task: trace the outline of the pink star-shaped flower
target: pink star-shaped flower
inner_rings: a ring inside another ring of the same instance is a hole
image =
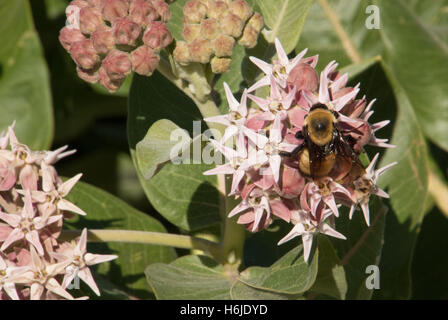
[[[294,59],[290,60],[287,55],[282,46],[278,38],[275,39],[275,44],[278,60],[274,60],[272,65],[253,56],[249,57],[252,62],[265,73],[265,76],[260,79],[248,89],[248,93],[254,91],[261,87],[266,86],[270,84],[270,77],[273,76],[275,80],[280,86],[282,88],[286,88],[288,76],[291,71],[300,61],[304,56],[308,49],[305,49],[298,54]]]
[[[66,248],[62,253],[52,253],[52,256],[59,261],[65,261],[69,263],[65,269],[66,274],[63,280],[62,287],[65,288],[71,283],[73,279],[77,276],[82,280],[100,297],[100,292],[93,277],[89,267],[96,264],[113,260],[119,256],[113,255],[103,255],[87,253],[87,228],[84,228],[78,241],[75,247]]]
[[[301,209],[294,212],[291,217],[291,221],[294,225],[291,231],[283,238],[278,242],[278,246],[298,236],[302,236],[303,249],[304,255],[304,259],[307,263],[310,254],[313,240],[314,233],[320,233],[324,234],[341,239],[346,240],[346,237],[332,228],[324,222],[333,213],[329,210],[326,210],[322,215],[321,219],[317,219],[312,216],[310,212]]]

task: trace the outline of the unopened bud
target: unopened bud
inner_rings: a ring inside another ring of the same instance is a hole
[[[242,21],[246,22],[253,13],[253,10],[246,1],[242,0],[235,0],[229,4],[229,10],[234,14],[238,16]]]
[[[211,60],[211,66],[212,72],[216,74],[220,74],[226,72],[230,69],[231,62],[231,58],[221,58],[214,56]]]
[[[75,42],[79,41],[84,40],[86,39],[79,29],[70,28],[68,27],[64,27],[60,32],[59,36],[59,40],[63,47],[68,51],[70,50],[71,45]]]
[[[100,8],[101,4],[102,4],[103,0],[87,0],[87,1],[91,6],[95,7]]]
[[[125,79],[126,78],[124,78],[117,80],[112,80],[109,76],[105,69],[102,66],[98,71],[98,82],[109,91],[114,92],[120,88],[123,83]]]
[[[199,24],[185,24],[183,28],[182,35],[183,39],[188,42],[190,42],[199,37],[201,30],[201,25]]]
[[[219,57],[223,57],[228,56],[229,58],[232,54],[233,49],[235,42],[234,38],[230,36],[222,34],[216,38],[212,41],[212,45],[215,55]]]
[[[206,20],[202,20],[201,25],[200,33],[203,38],[211,40],[216,38],[220,33],[220,27],[218,21],[215,19],[204,19]]]
[[[97,52],[102,55],[105,55],[111,50],[115,47],[115,38],[113,34],[112,29],[107,27],[103,27],[103,28],[98,29],[91,35],[91,39],[94,47]]]
[[[85,81],[89,83],[94,83],[98,82],[99,76],[97,70],[85,70],[81,68],[78,65],[77,69],[77,73],[80,78]]]
[[[87,1],[83,0],[74,0],[70,2],[68,7],[67,8],[71,7],[69,6],[74,6],[79,8],[80,9],[84,8],[89,6],[89,3]]]
[[[218,19],[220,18],[228,12],[229,8],[227,4],[223,1],[210,1],[208,7],[207,15],[211,18]]]
[[[182,65],[186,65],[191,61],[189,53],[189,49],[187,43],[183,41],[177,41],[176,43],[176,47],[173,52],[174,59],[179,63]]]
[[[156,20],[159,16],[156,10],[150,2],[146,0],[133,0],[130,4],[129,17],[132,21],[142,26],[146,26],[150,22]]]
[[[213,51],[211,44],[209,40],[201,39],[196,39],[189,43],[188,46],[189,50],[189,54],[191,61],[195,62],[199,62],[204,64],[209,62]]]
[[[222,17],[220,22],[223,33],[231,36],[235,38],[239,38],[241,34],[244,26],[244,22],[237,16],[234,14],[230,13]]]
[[[287,82],[290,86],[295,86],[298,93],[302,90],[306,90],[312,92],[317,90],[319,79],[316,70],[309,65],[305,63],[300,63],[292,69],[288,77]]]
[[[136,24],[136,23],[131,21],[127,16],[123,18],[118,18],[115,20],[115,24],[113,28],[113,32],[115,39],[115,43],[118,45],[128,45],[132,46],[135,45],[136,41],[140,35],[141,29],[140,25]]]
[[[124,17],[128,15],[128,1],[126,0],[103,0],[102,4],[102,8],[101,12],[104,20],[106,20],[112,23],[118,18],[120,18]]]
[[[249,20],[247,25],[253,27],[259,33],[264,26],[264,20],[262,16],[259,13],[255,12],[251,18]]]
[[[128,53],[115,49],[110,51],[102,63],[102,67],[107,73],[109,77],[113,80],[119,80],[124,78],[131,73],[132,67],[131,61]]]
[[[100,11],[96,8],[92,7],[86,7],[82,9],[81,9],[79,18],[80,20],[80,29],[82,33],[87,34],[92,34],[98,27],[102,26],[102,20]]]
[[[157,11],[163,22],[167,22],[170,19],[171,15],[170,9],[168,4],[163,0],[153,0],[152,3],[154,7]]]
[[[143,41],[146,45],[155,50],[159,51],[169,45],[172,41],[172,36],[165,23],[161,22],[155,21],[148,27],[143,37]]]
[[[140,75],[149,76],[152,74],[157,67],[160,59],[160,56],[154,52],[154,50],[146,46],[141,46],[135,50],[131,54],[131,59],[133,70]]]
[[[252,48],[256,46],[258,37],[259,36],[259,32],[252,27],[248,25],[244,28],[244,29],[242,37],[238,40],[239,44],[248,48]]]
[[[93,69],[97,65],[100,60],[95,49],[94,48],[91,40],[89,39],[78,41],[72,44],[70,49],[70,53],[73,59],[77,64],[79,66],[84,69]]]
[[[207,11],[207,7],[199,0],[189,0],[185,5],[183,9],[184,20],[185,19],[187,23],[200,23],[201,20],[205,18]]]

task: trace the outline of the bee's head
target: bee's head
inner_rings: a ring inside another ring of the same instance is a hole
[[[319,146],[323,146],[331,142],[333,135],[333,131],[337,120],[334,115],[325,105],[321,104],[314,104],[311,109],[309,113],[306,118],[304,124],[307,128],[308,133],[310,138],[313,143]]]

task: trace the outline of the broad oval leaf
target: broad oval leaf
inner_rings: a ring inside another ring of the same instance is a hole
[[[230,299],[230,290],[232,285],[236,278],[228,274],[224,267],[212,259],[206,256],[189,255],[180,258],[169,264],[158,263],[148,266],[145,272],[148,282],[158,299],[165,300],[226,300]]]
[[[34,29],[29,5],[27,0],[18,0],[16,1],[1,1],[0,6],[0,32],[2,36],[2,44],[0,50],[0,111],[2,115],[0,122],[0,128],[7,128],[15,119],[17,122],[15,128],[16,133],[22,142],[34,149],[49,149],[53,135],[53,118],[48,71],[43,56],[39,38]]]
[[[260,289],[255,288],[237,280],[232,287],[230,293],[232,300],[295,300],[299,299],[302,295],[288,295]]]
[[[314,254],[310,256],[311,259],[308,263],[304,262],[302,245],[291,250],[269,267],[250,267],[241,273],[238,280],[252,287],[276,293],[291,294],[299,294],[308,290],[313,284],[316,279],[318,262],[318,249]]]
[[[177,152],[174,156],[172,153],[173,147],[182,154],[190,145],[192,140],[186,131],[180,128],[171,121],[167,119],[162,119],[155,122],[149,129],[146,135],[136,146],[136,156],[138,165],[145,179],[150,179],[154,174],[158,166],[177,157]],[[171,136],[176,133],[177,138],[180,138],[180,142]]]
[[[383,0],[377,2],[381,13],[381,27],[380,31],[387,51],[387,57],[386,61],[398,82],[405,92],[414,110],[418,120],[426,136],[437,145],[448,151],[448,45],[444,42],[413,13],[406,2],[401,0],[391,1]]]
[[[76,220],[70,220],[68,224],[79,229],[86,227],[93,229],[118,229],[160,232],[167,232],[162,224],[155,219],[133,208],[112,195],[86,183],[78,182],[69,194],[67,199],[83,209],[88,214],[84,217],[77,216]],[[88,244],[93,248],[91,252],[117,254],[119,258],[106,265],[99,265],[98,273],[105,275],[115,285],[139,297],[146,298],[151,296],[145,280],[144,271],[147,265],[158,262],[169,262],[176,258],[176,254],[173,248],[153,245],[111,242],[106,244]]]
[[[269,43],[273,43],[275,38],[279,38],[280,42],[287,53],[291,52],[295,47],[299,39],[302,29],[304,25],[306,16],[314,0],[262,0],[256,2],[260,8],[265,21],[265,25],[271,30],[265,32],[265,36]]]
[[[217,189],[217,176],[204,176],[203,172],[212,168],[212,165],[201,163],[200,158],[195,161],[194,155],[201,156],[202,150],[195,151],[193,145],[193,163],[184,163],[176,165],[170,162],[163,166],[159,172],[150,180],[144,179],[144,173],[136,158],[136,146],[145,136],[151,126],[160,119],[169,119],[179,127],[188,131],[193,140],[201,134],[202,129],[206,127],[196,106],[184,93],[156,71],[150,78],[134,75],[129,98],[129,109],[127,129],[131,155],[134,161],[140,181],[149,200],[157,211],[173,224],[185,230],[196,230],[219,223],[219,193]]]
[[[310,291],[331,296],[338,299],[344,299],[347,292],[347,282],[344,269],[338,256],[330,240],[324,235],[319,235],[318,238],[319,257],[317,278]]]

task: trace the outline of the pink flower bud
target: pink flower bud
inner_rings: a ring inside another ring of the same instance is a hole
[[[128,15],[128,8],[129,10],[128,1],[126,0],[103,0],[101,12],[104,20],[106,20],[112,23],[118,18],[124,17]]]
[[[133,0],[130,5],[129,18],[134,22],[144,27],[151,22],[158,19],[159,15],[157,11],[149,1],[145,0]]]
[[[318,75],[315,69],[309,65],[305,63],[300,63],[292,69],[287,79],[287,83],[292,86],[296,86],[297,92],[300,92],[301,90],[305,90],[313,92],[317,89],[319,81]]]
[[[211,60],[211,66],[212,72],[216,74],[220,74],[226,72],[230,69],[231,62],[231,58],[221,58],[214,56]]]
[[[98,72],[95,70],[85,70],[81,68],[78,65],[77,69],[77,73],[80,78],[85,81],[89,83],[94,83],[98,82],[98,77],[99,79]]]
[[[102,63],[102,67],[107,73],[112,80],[119,80],[124,78],[131,73],[132,66],[129,54],[119,50],[115,49],[110,51]]]
[[[88,3],[93,7],[95,7],[100,8],[103,1],[104,0],[87,0]]]
[[[97,52],[102,55],[105,55],[111,50],[115,47],[115,38],[113,34],[112,29],[107,27],[103,27],[99,29],[98,29],[91,35],[91,39],[94,47]]]
[[[183,39],[188,42],[190,42],[199,37],[201,30],[201,25],[199,24],[185,24],[183,28],[182,35]]]
[[[187,65],[191,61],[189,53],[189,49],[187,43],[183,41],[177,41],[176,43],[176,47],[173,53],[174,58],[179,64],[183,65]]]
[[[264,26],[264,20],[262,16],[259,13],[255,12],[251,18],[249,20],[248,25],[252,27],[258,32],[262,31],[261,30]]]
[[[79,8],[80,9],[84,8],[89,6],[89,3],[87,1],[83,0],[74,0],[69,3],[69,6],[75,6]]]
[[[90,34],[94,32],[95,30],[103,24],[100,11],[96,8],[90,7],[86,7],[80,10],[80,29],[82,33],[86,34]]]
[[[226,57],[224,56],[230,57],[232,54],[233,49],[235,42],[234,38],[230,37],[231,36],[221,34],[216,38],[212,41],[213,50],[214,50],[216,56],[221,57]]]
[[[243,30],[244,24],[244,22],[236,15],[230,13],[222,17],[220,22],[223,33],[231,36],[235,38],[241,37],[240,36]]]
[[[215,19],[206,19],[201,21],[200,28],[200,33],[203,38],[211,40],[216,38],[220,33],[220,27],[218,21]]]
[[[305,180],[296,167],[291,167],[284,164],[281,174],[281,181],[280,188],[282,196],[288,198],[297,198],[302,191],[305,185]]]
[[[79,41],[84,40],[86,39],[79,29],[64,27],[60,32],[59,36],[59,40],[63,47],[68,51],[70,50],[71,45],[75,42]]]
[[[248,25],[244,28],[244,29],[242,37],[238,40],[238,44],[240,44],[240,45],[248,48],[252,48],[256,46],[259,33],[256,29]]]
[[[131,59],[133,70],[140,75],[149,76],[152,74],[157,67],[160,59],[160,56],[154,52],[154,50],[146,46],[141,46],[135,50],[131,54]]]
[[[99,78],[98,80],[100,84],[108,90],[108,91],[113,92],[117,91],[121,86],[123,83],[125,78],[124,78],[117,80],[112,80],[109,76],[108,74],[102,66],[98,71]]]
[[[113,34],[115,38],[115,43],[118,45],[127,45],[134,46],[141,33],[141,27],[136,23],[131,21],[127,16],[123,18],[117,18],[112,29],[113,30]]]
[[[253,9],[249,6],[247,2],[243,0],[235,0],[229,4],[229,8],[232,13],[238,16],[241,20],[245,22],[253,13]]]
[[[98,55],[96,51],[93,46],[91,39],[85,39],[87,40],[78,41],[72,44],[70,49],[70,53],[73,59],[77,64],[79,66],[84,69],[93,69],[98,64],[100,60]]]
[[[183,13],[185,21],[188,23],[200,23],[200,21],[206,17],[207,10],[207,6],[203,4],[200,0],[189,0],[185,5],[183,9]]]
[[[209,62],[213,51],[211,44],[209,40],[201,39],[195,39],[195,40],[188,44],[189,52],[190,57],[192,62],[199,62],[204,64]]]
[[[220,19],[219,18],[227,13],[229,9],[227,4],[223,1],[209,1],[208,9],[207,13],[208,17],[216,19]]]
[[[156,21],[149,26],[144,34],[143,39],[144,43],[151,48],[159,51],[169,45],[173,40],[170,32],[167,27],[165,23]]]
[[[170,19],[171,15],[170,8],[169,10],[169,5],[163,0],[152,0],[152,3],[154,7],[157,11],[160,16],[162,21],[165,22],[166,22]]]

